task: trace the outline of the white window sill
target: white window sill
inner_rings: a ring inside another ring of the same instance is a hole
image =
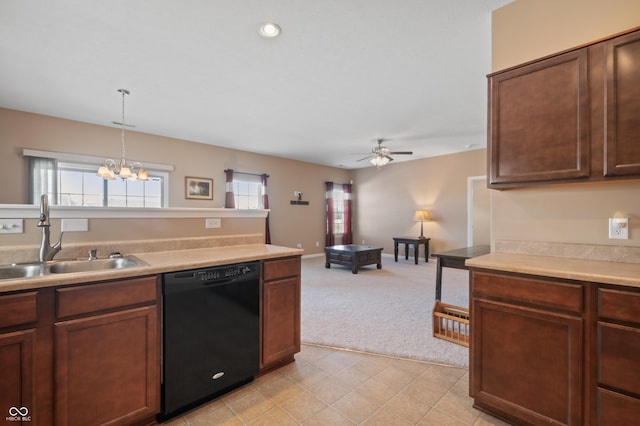
[[[50,218],[83,218],[87,219],[98,218],[211,218],[265,218],[270,210],[248,210],[217,208],[143,208],[93,207],[50,206]],[[38,205],[6,205],[0,205],[0,218],[39,218],[40,210]]]

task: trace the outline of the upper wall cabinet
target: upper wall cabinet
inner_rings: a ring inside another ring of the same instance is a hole
[[[547,183],[593,181],[608,179],[640,178],[640,45],[640,30],[628,34],[489,75],[488,158],[489,186],[497,189]]]
[[[605,43],[606,61],[606,82],[605,95],[606,115],[605,176],[640,175],[640,31],[614,39]]]

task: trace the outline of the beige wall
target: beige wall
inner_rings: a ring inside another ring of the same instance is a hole
[[[170,176],[169,207],[206,208],[224,207],[225,176],[224,169],[231,168],[238,171],[269,174],[270,220],[273,245],[294,246],[299,242],[308,253],[321,252],[324,244],[324,181],[348,182],[350,173],[346,170],[158,136],[128,131],[126,137],[127,158],[143,161],[176,165]],[[22,148],[27,148],[117,158],[120,154],[120,133],[118,129],[0,108],[0,156],[2,163],[0,170],[0,204],[23,204],[27,202],[27,162],[20,154]],[[218,235],[263,232],[264,219],[222,219],[222,229],[204,229],[204,219],[156,219],[142,220],[90,219],[89,232],[66,233],[64,239],[66,243],[134,238],[138,239]],[[184,199],[184,176],[214,178],[214,201]],[[19,235],[0,235],[0,244],[36,245],[39,240],[30,228],[36,225],[26,221],[27,233]],[[294,198],[293,191],[303,191],[303,199],[310,201],[310,206],[293,206],[288,202]],[[54,220],[52,234],[56,235],[60,225]]]
[[[418,209],[429,210],[432,220],[424,223],[424,235],[431,238],[431,251],[439,251],[467,246],[467,178],[486,174],[486,149],[481,149],[461,153],[416,160],[383,166],[380,170],[372,167],[352,171],[354,183],[355,237],[354,242],[383,247],[385,253],[393,253],[393,237],[406,236],[420,236],[420,223],[413,221],[413,212]]]
[[[636,246],[640,246],[640,183],[581,184],[549,186],[503,191],[492,191],[492,240],[503,239]],[[494,71],[587,43],[640,25],[640,2],[636,0],[518,0],[492,13],[492,62]],[[617,213],[630,217],[630,240],[609,240],[607,234],[608,218]]]

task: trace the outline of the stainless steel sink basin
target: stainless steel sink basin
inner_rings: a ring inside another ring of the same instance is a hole
[[[62,261],[53,262],[49,267],[49,272],[54,273],[96,272],[97,271],[119,269],[134,267],[139,265],[138,261],[135,260],[130,257],[124,257],[122,258],[96,259],[92,260]]]
[[[0,266],[0,280],[7,280],[49,275],[50,274],[59,274],[85,272],[95,272],[107,270],[115,270],[140,266],[145,266],[146,264],[133,256],[126,256],[119,258],[111,258],[87,260],[65,260],[36,263],[31,263],[4,265]]]
[[[16,264],[4,266],[0,266],[0,280],[13,279],[31,277],[44,275],[46,273],[48,264],[42,263],[34,263],[32,264]]]

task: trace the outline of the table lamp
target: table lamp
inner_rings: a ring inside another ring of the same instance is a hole
[[[420,221],[421,225],[421,233],[419,237],[420,239],[424,238],[423,231],[423,222],[429,220],[429,215],[428,211],[424,210],[416,210],[414,214],[414,220],[416,221]]]

